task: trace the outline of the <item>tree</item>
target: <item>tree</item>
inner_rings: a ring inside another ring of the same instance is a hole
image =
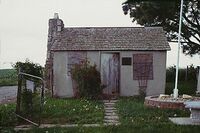
[[[20,68],[22,72],[26,73],[40,77],[43,77],[43,67],[40,65],[36,63],[34,63],[30,61],[29,61],[27,58],[25,62],[19,62],[19,61],[12,65],[14,69],[15,68],[17,71],[18,73],[19,69]]]
[[[180,5],[181,0],[127,0],[127,1],[123,3],[123,7],[122,7],[125,15],[130,13],[130,17],[133,18],[133,22],[136,22],[135,21],[139,24],[145,26],[162,26],[165,31],[166,31],[166,35],[168,39],[168,41],[173,42],[177,42],[178,34],[179,19]],[[198,0],[184,0],[183,13],[182,27],[182,31],[181,35],[182,37],[181,41],[184,54],[185,53],[191,55],[196,54],[196,53],[200,54],[200,1]]]
[[[19,113],[24,115],[27,117],[35,115],[36,115],[36,117],[40,110],[40,95],[40,91],[38,94],[37,87],[38,87],[42,84],[41,81],[35,78],[25,75],[18,75],[18,87],[17,98],[16,113]],[[19,68],[21,72],[29,74],[40,77],[43,77],[43,69],[41,65],[32,62],[27,59],[26,60],[25,62],[19,62],[19,61],[12,65],[16,70],[18,72],[19,72]],[[29,80],[30,80],[34,82],[34,90],[32,93],[32,90],[28,89],[27,90],[26,81]]]

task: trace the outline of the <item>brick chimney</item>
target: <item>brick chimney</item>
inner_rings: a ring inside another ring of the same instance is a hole
[[[62,20],[58,18],[60,17],[59,16],[58,13],[54,13],[54,18],[50,19],[49,20],[48,38],[47,47],[47,53],[45,69],[46,69],[45,81],[46,83],[45,82],[45,87],[50,89],[51,91],[52,89],[52,96],[53,94],[53,80],[52,82],[53,78],[53,53],[51,53],[51,48],[53,44],[53,43],[57,38],[58,35],[62,32],[64,28],[64,24]]]
[[[48,52],[49,54],[52,44],[53,40],[56,38],[57,34],[59,34],[62,30],[63,32],[64,26],[64,24],[62,20],[58,18],[60,17],[59,16],[58,13],[54,13],[54,17],[53,19],[49,19],[49,25],[48,34],[48,38],[47,53],[47,58],[49,58]]]

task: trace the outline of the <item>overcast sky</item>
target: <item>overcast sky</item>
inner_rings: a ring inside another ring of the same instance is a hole
[[[11,68],[10,63],[14,63],[17,61],[23,61],[27,58],[34,62],[44,65],[46,56],[47,37],[48,27],[48,19],[53,17],[53,15],[55,12],[59,13],[59,17],[64,21],[65,27],[69,27],[102,26],[125,27],[134,26],[138,26],[131,22],[129,15],[124,16],[122,9],[122,4],[125,0],[0,0],[0,68]],[[200,65],[199,56],[191,57],[181,54],[180,66],[184,67],[191,64]],[[172,66],[170,65],[176,64],[176,44],[170,44],[172,48],[172,51],[168,52],[167,66]]]

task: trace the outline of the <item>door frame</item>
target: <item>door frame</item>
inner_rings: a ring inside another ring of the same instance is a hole
[[[119,71],[118,77],[119,75],[118,79],[119,77],[118,87],[117,91],[114,93],[117,93],[117,96],[121,96],[120,95],[121,90],[120,92],[121,86],[121,81],[120,83],[121,79],[121,58],[120,51],[100,51],[99,53],[100,59],[99,57],[100,61],[100,75],[101,73],[102,64],[101,63],[102,59],[101,61],[102,57],[102,54],[118,54],[119,55],[118,58],[119,63],[118,70],[119,68],[118,72]],[[113,95],[112,93],[111,95]]]

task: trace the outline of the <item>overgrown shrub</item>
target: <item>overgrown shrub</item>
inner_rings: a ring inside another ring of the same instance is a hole
[[[19,94],[21,98],[20,101],[20,105],[17,105],[17,107],[20,106],[20,110],[17,110],[17,113],[19,113],[24,116],[27,117],[35,118],[35,116],[37,117],[40,112],[40,89],[37,88],[41,88],[41,84],[42,84],[41,80],[39,80],[31,76],[24,75],[20,75],[18,80],[21,87],[21,94]],[[41,65],[32,62],[27,59],[25,62],[16,62],[13,66],[19,73],[19,67],[21,72],[29,74],[40,77],[43,77],[43,69]],[[29,81],[33,82],[33,90],[30,90],[30,88],[28,88],[27,81]]]
[[[38,108],[41,106],[39,106],[40,104],[40,99],[39,94],[35,92],[34,94],[32,91],[31,91],[27,89],[24,89],[22,95],[22,107],[25,111],[26,114],[30,114],[34,112],[38,112]]]
[[[24,62],[16,62],[16,63],[12,65],[14,69],[15,68],[17,71],[18,73],[19,69],[20,68],[22,72],[37,76],[42,77],[43,77],[43,67],[40,65],[36,63],[31,62],[30,60],[26,59],[26,61]]]
[[[195,95],[196,93],[197,82],[195,81],[191,81],[183,82],[185,81],[181,81],[179,82],[178,83],[178,87],[177,87],[179,91],[179,94],[182,95],[182,94]],[[173,91],[175,84],[174,82],[168,82],[166,83],[165,94],[172,94],[173,92]]]
[[[0,104],[0,130],[1,132],[1,127],[3,127],[14,126],[16,123],[17,122],[17,118],[15,114],[14,115],[15,109],[15,104]]]
[[[90,65],[89,61],[87,60],[84,61],[80,63],[82,64],[77,64],[73,67],[71,72],[72,76],[72,79],[76,82],[78,91],[80,97],[83,97],[91,99],[96,99],[100,95],[102,91],[101,84],[100,72],[96,70],[96,65]]]
[[[38,116],[40,112],[40,97],[39,93],[35,92],[34,93],[30,90],[26,89],[24,89],[22,93],[21,107],[21,111],[22,115],[24,115],[26,117],[32,117],[33,119],[37,117],[38,117]]]
[[[190,66],[186,68],[188,69],[184,68],[181,68],[179,69],[178,84],[179,93],[180,95],[184,94],[195,95],[196,91],[197,83],[197,69],[192,65],[190,65]],[[167,81],[166,85],[165,92],[167,94],[172,94],[173,92],[173,91],[175,84],[176,67],[174,66],[170,66],[172,67],[167,68],[166,75],[166,83]]]
[[[179,78],[178,76],[179,81],[187,81],[185,80],[190,81],[195,81],[197,80],[196,76],[197,72],[197,69],[192,65],[190,65],[187,69],[185,68],[180,68],[179,71]],[[168,67],[166,71],[166,81],[169,82],[173,82],[175,81],[176,71],[176,66],[170,66],[172,67]]]

